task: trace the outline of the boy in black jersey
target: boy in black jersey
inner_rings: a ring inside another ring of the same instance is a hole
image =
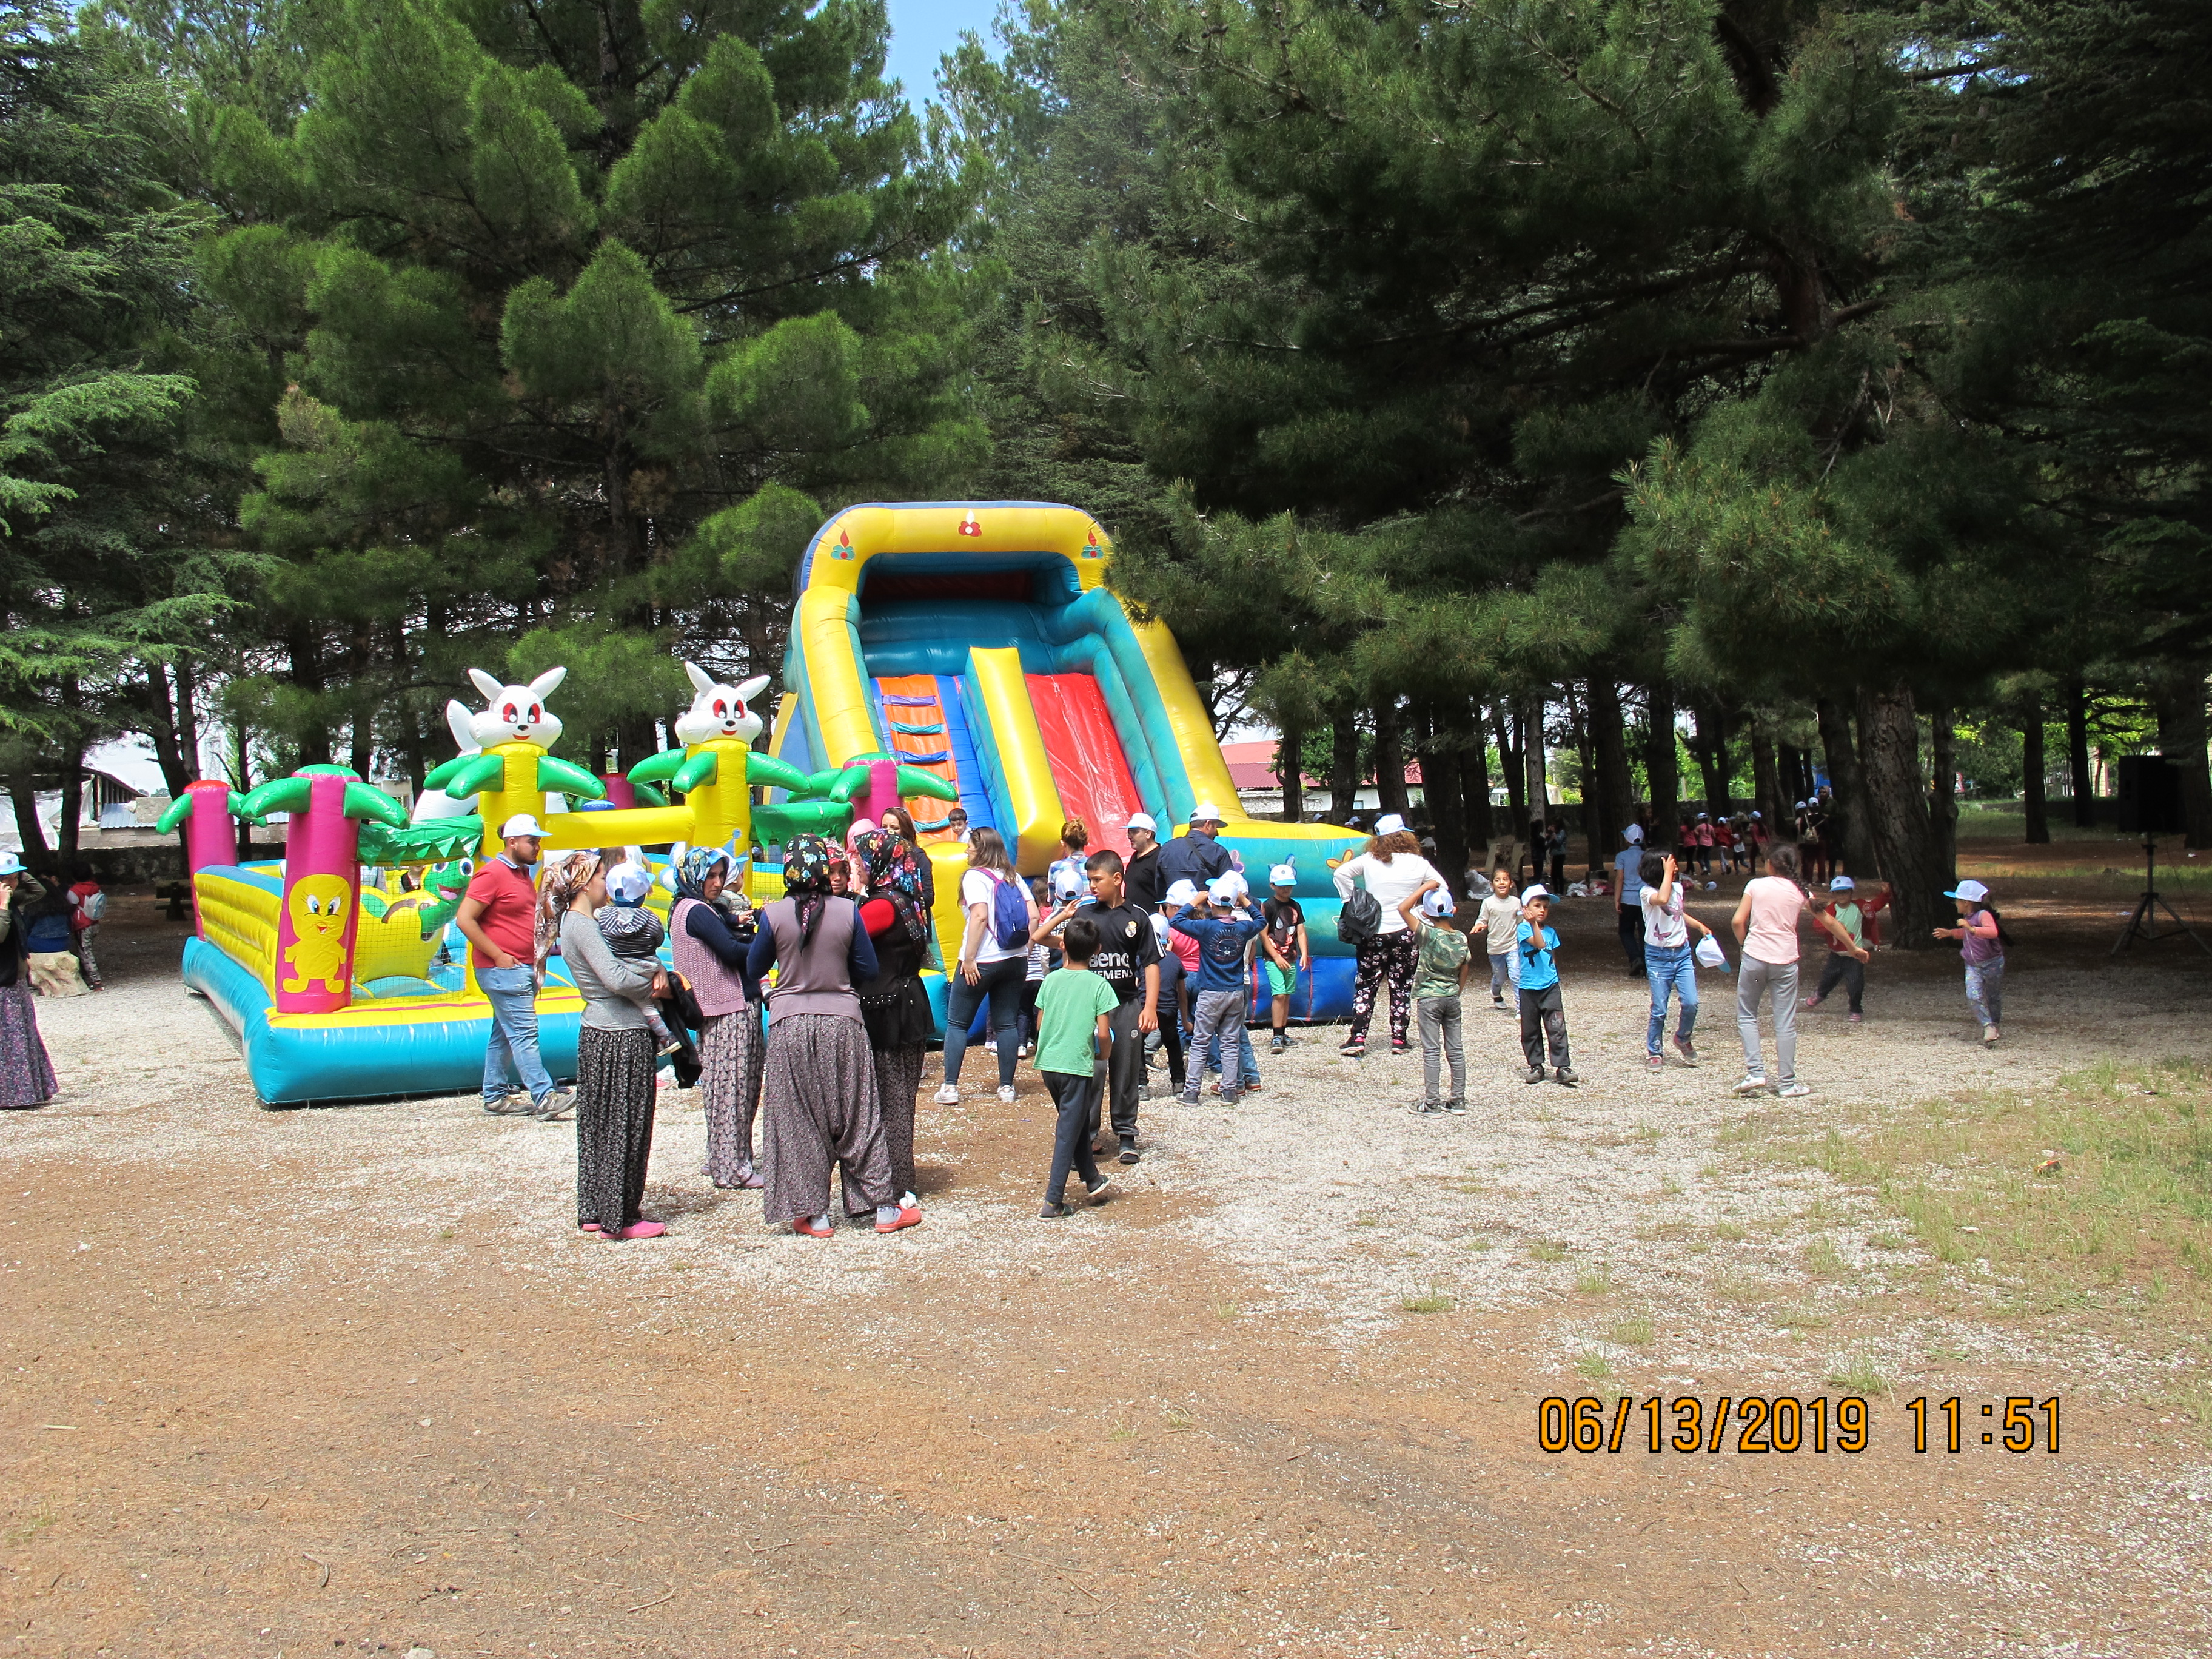
[[[1269,876],[1271,896],[1261,907],[1265,927],[1261,936],[1271,994],[1272,1054],[1284,1051],[1291,1043],[1287,1025],[1291,996],[1300,971],[1310,971],[1311,960],[1304,910],[1292,896],[1296,879],[1293,866],[1287,863],[1273,867]]]

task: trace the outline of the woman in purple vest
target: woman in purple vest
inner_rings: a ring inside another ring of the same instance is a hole
[[[879,1233],[919,1224],[919,1209],[896,1203],[870,1047],[855,987],[876,977],[879,963],[852,900],[830,894],[830,848],[820,836],[802,834],[785,848],[785,897],[768,906],[750,952],[746,970],[757,981],[775,968],[777,982],[769,996],[769,1021],[763,1097],[766,1218],[813,1238],[832,1237],[829,1183],[833,1163],[841,1167],[848,1213],[860,1216],[872,1204]]]
[[[754,1164],[753,1143],[763,1061],[757,982],[749,984],[744,971],[751,934],[739,935],[715,902],[736,869],[732,854],[720,848],[698,848],[688,853],[676,871],[677,892],[670,930],[673,964],[692,988],[702,1015],[699,1046],[707,1137],[706,1174],[718,1188],[760,1189],[764,1184]]]

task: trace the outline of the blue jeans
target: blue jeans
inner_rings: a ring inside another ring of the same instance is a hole
[[[536,988],[532,969],[520,965],[510,969],[483,968],[477,971],[477,981],[492,1006],[492,1024],[483,1070],[483,1093],[486,1104],[495,1104],[507,1096],[510,1069],[537,1104],[544,1105],[555,1086],[540,1055],[535,1007]]]
[[[1966,963],[1964,969],[1966,999],[1978,1020],[1985,1027],[2000,1025],[2002,1019],[2002,1000],[2005,960],[2002,954],[1983,963]]]
[[[1012,1086],[1018,1056],[1018,1022],[1027,971],[1027,957],[1017,956],[978,964],[978,983],[970,986],[956,960],[951,969],[944,1059],[944,1080],[957,1085],[969,1038],[969,1028],[980,1008],[988,1003],[990,1027],[998,1042],[997,1059],[1000,1086]]]
[[[1650,1000],[1647,1040],[1647,1054],[1656,1056],[1661,1054],[1670,988],[1679,996],[1680,1010],[1676,1036],[1679,1041],[1689,1041],[1695,1023],[1699,1003],[1692,947],[1687,943],[1672,948],[1647,945],[1644,948]]]

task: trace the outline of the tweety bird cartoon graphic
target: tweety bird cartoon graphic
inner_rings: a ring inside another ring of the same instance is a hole
[[[315,874],[301,878],[295,883],[287,902],[295,942],[285,949],[284,957],[290,974],[283,988],[289,993],[299,993],[318,981],[331,992],[346,992],[345,937],[349,884],[336,874]]]

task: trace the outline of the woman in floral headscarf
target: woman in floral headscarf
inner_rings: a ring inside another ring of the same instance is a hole
[[[871,829],[855,837],[853,851],[861,894],[860,921],[875,950],[878,972],[857,989],[875,1067],[879,1107],[894,1181],[904,1207],[918,1207],[912,1150],[915,1106],[927,1042],[933,1033],[933,1018],[921,978],[930,923],[921,906],[922,884],[915,848],[889,829]]]
[[[720,902],[737,868],[732,856],[720,848],[697,848],[687,854],[676,867],[676,891],[670,929],[674,966],[691,987],[702,1016],[698,1038],[707,1134],[706,1174],[718,1188],[759,1189],[765,1184],[754,1163],[753,1141],[763,1060],[759,988],[744,975],[745,957],[754,936],[752,927],[726,915]]]
[[[635,998],[640,991],[665,992],[665,981],[657,962],[619,957],[610,949],[592,916],[607,898],[604,866],[595,853],[578,852],[549,860],[540,890],[534,955],[541,981],[555,943],[586,1005],[579,1037],[576,1104],[578,1225],[604,1239],[647,1239],[665,1232],[664,1224],[643,1217],[641,1208],[652,1143],[659,1045]]]
[[[785,897],[768,906],[749,955],[748,971],[758,981],[775,967],[777,984],[769,996],[769,1022],[763,1090],[766,1218],[811,1237],[830,1238],[830,1182],[832,1164],[841,1166],[848,1215],[859,1218],[872,1205],[878,1232],[891,1232],[920,1223],[919,1209],[896,1201],[869,1042],[855,987],[876,979],[879,965],[854,902],[830,892],[830,848],[818,836],[801,835],[785,848]]]

